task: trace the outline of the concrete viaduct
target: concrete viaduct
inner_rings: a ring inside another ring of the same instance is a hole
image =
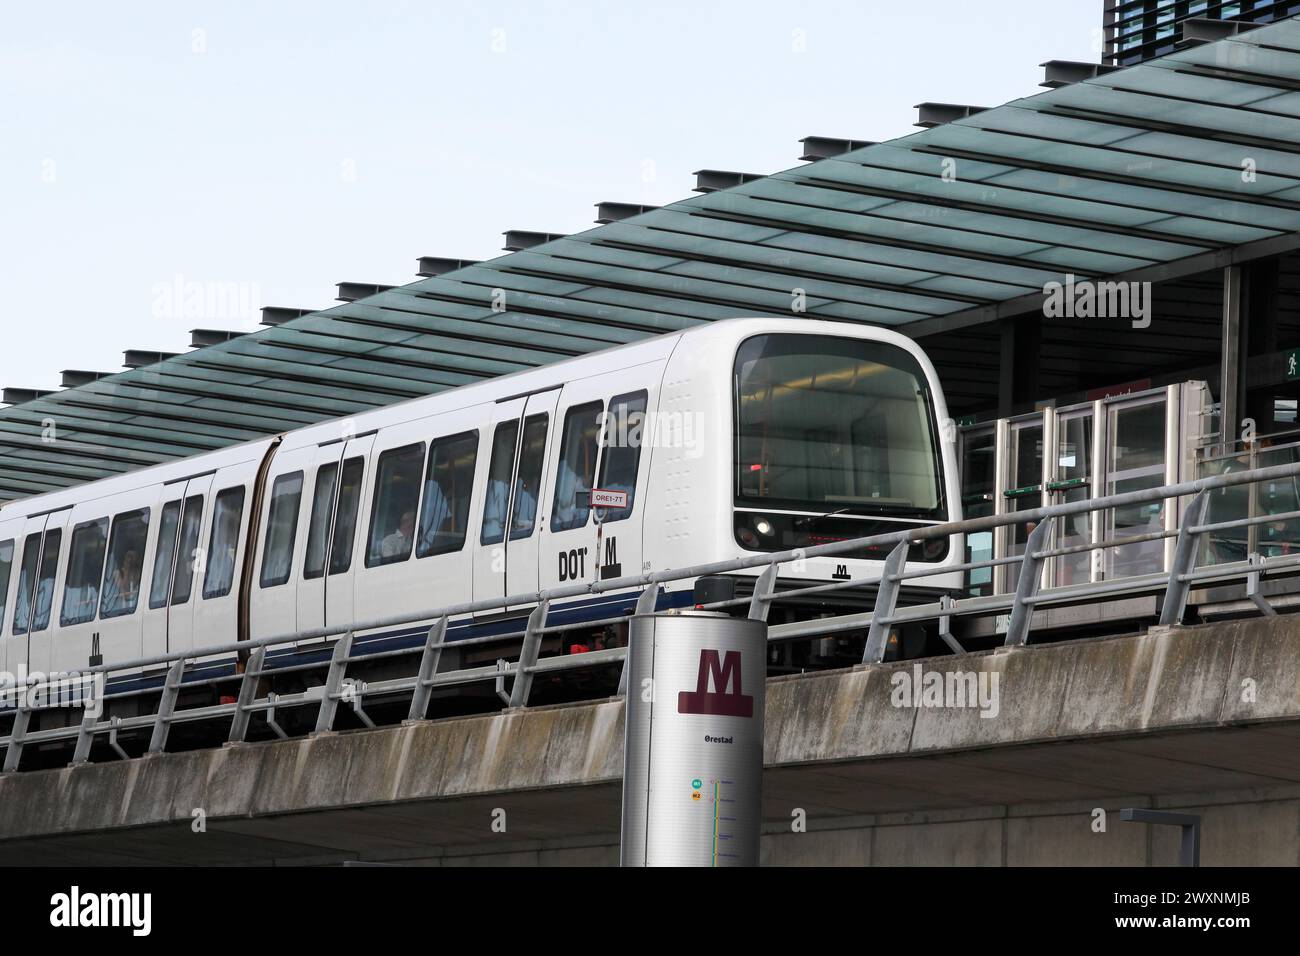
[[[898,706],[895,673],[912,671],[915,661],[770,679],[767,692],[763,859],[769,865],[1159,865],[1177,862],[1177,830],[1120,822],[1121,806],[1172,808],[1203,813],[1202,865],[1300,865],[1300,617],[1281,616],[926,660],[926,669],[998,674],[998,710]],[[437,865],[617,865],[624,703],[607,700],[163,755],[0,776],[0,863],[36,865],[137,864],[338,864],[349,859]]]

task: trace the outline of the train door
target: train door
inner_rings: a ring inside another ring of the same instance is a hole
[[[63,532],[61,526],[70,509],[29,517],[24,524],[20,564],[14,601],[15,605],[9,661],[11,670],[41,670],[40,662],[33,660],[32,633],[39,634],[49,629]]]
[[[296,609],[295,622],[299,632],[324,627],[326,567],[337,499],[338,482],[344,442],[337,441],[330,444],[317,446],[313,453],[314,468],[308,472],[305,493],[308,500],[306,540],[295,597]]]
[[[251,514],[254,510],[253,491],[262,461],[260,457],[223,467],[212,476],[203,530],[201,534],[190,602],[192,615],[185,614],[179,605],[173,606],[169,622],[170,647],[173,652],[233,642],[239,638],[240,598]]]
[[[546,438],[560,390],[553,390],[496,404],[488,428],[488,466],[485,473],[483,506],[474,559],[473,588],[475,600],[504,597],[508,593],[537,590],[539,500],[545,470]]]
[[[175,567],[175,558],[178,548],[186,481],[164,484],[158,506],[158,528],[151,565],[149,587],[142,614],[142,639],[144,656],[152,656],[167,652],[167,620]]]
[[[505,531],[511,496],[521,421],[525,403],[522,397],[497,403],[493,408],[485,439],[486,466],[480,498],[483,502],[478,528],[469,529],[475,542],[473,549],[473,596],[475,600],[505,597],[506,590],[506,560]]]
[[[146,653],[186,649],[193,645],[195,596],[206,564],[202,533],[209,508],[213,475],[209,472],[166,487],[160,513],[148,609],[146,609],[145,642]]]
[[[299,633],[352,619],[352,594],[351,573],[368,454],[375,436],[373,431],[362,435],[319,445],[315,453],[316,467],[305,487],[307,526],[300,578],[296,596],[296,626]]]
[[[560,392],[555,390],[529,396],[525,405],[506,549],[506,594],[518,594],[538,590],[539,584],[540,540],[548,511],[546,507],[551,485],[545,480],[553,471],[548,438]]]
[[[303,516],[311,506],[310,495],[305,492],[306,478],[317,455],[317,447],[309,447],[277,452],[271,472],[266,477],[263,506],[261,510],[263,526],[259,535],[252,577],[249,605],[251,637],[291,634],[297,629],[297,556],[303,553],[301,541],[307,520]]]
[[[358,544],[364,490],[367,484],[368,463],[374,439],[374,432],[350,438],[343,444],[337,492],[335,496],[328,562],[324,586],[324,625],[329,626],[344,625],[354,621],[354,583],[356,567],[362,554]]]

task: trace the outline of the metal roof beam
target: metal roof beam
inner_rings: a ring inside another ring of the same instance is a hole
[[[10,405],[17,405],[32,401],[55,393],[51,390],[47,390],[19,387],[4,387],[0,398],[0,402]]]
[[[1060,60],[1049,60],[1039,65],[1045,69],[1044,81],[1039,85],[1051,89],[1058,88],[1098,77],[1119,69],[1121,67],[1097,63]]]
[[[128,368],[135,369],[159,363],[177,357],[179,353],[174,353],[148,350],[130,349],[123,352],[123,365]]]
[[[840,156],[846,153],[877,144],[872,141],[864,141],[817,136],[808,136],[798,140],[803,146],[802,154],[799,158],[803,161],[815,161]]]
[[[915,105],[918,112],[918,119],[914,125],[924,128],[931,128],[953,122],[988,110],[987,107],[976,106],[963,104],[925,102]]]
[[[395,288],[395,286],[370,283],[346,282],[339,282],[337,286],[337,301],[344,302],[350,302],[387,291]]]
[[[602,202],[597,204],[597,215],[595,222],[599,224],[606,224],[631,218],[659,208],[659,206],[614,202]]]
[[[555,234],[551,233],[521,230],[510,230],[503,233],[505,237],[505,243],[503,249],[510,252],[517,252],[566,237],[565,234]]]
[[[221,344],[242,336],[247,333],[237,331],[206,329],[192,329],[191,334],[191,347],[198,349]]]
[[[268,306],[261,308],[261,325],[276,326],[300,317],[311,314],[318,310],[281,307]]]
[[[76,388],[118,373],[84,370],[65,369],[61,373],[61,384],[63,388]]]
[[[1182,37],[1177,45],[1181,48],[1188,46],[1215,42],[1264,26],[1260,23],[1231,19],[1190,18],[1181,22]]]
[[[765,174],[761,174],[712,169],[695,170],[696,184],[693,191],[700,193],[709,193],[730,188],[754,181],[766,178]]]
[[[417,259],[417,275],[424,277],[434,277],[479,264],[480,260],[470,260],[424,256]]]

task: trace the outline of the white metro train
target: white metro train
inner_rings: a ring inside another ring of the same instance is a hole
[[[818,321],[757,318],[720,321],[88,484],[6,504],[0,513],[0,665],[10,673],[63,671],[272,635],[301,632],[650,570],[670,569],[960,518],[954,446],[940,432],[947,413],[933,366],[911,340],[880,328]],[[809,560],[781,578],[813,582],[871,575],[884,553]],[[606,618],[637,595],[635,591],[555,601],[549,622]],[[515,628],[523,606],[451,621],[449,640]],[[961,563],[960,545],[938,540],[913,546],[908,570]],[[355,634],[359,646],[395,648],[422,641],[427,623]],[[692,581],[669,584],[658,600],[661,608],[690,602]],[[594,520],[590,490],[612,491],[602,520]],[[958,571],[925,578],[932,588],[958,588]],[[321,655],[321,644],[304,641],[294,653]],[[816,612],[795,604],[773,616]],[[236,668],[234,655],[212,667]],[[739,575],[743,594],[754,575]]]

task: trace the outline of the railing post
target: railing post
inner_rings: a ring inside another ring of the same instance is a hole
[[[165,679],[147,753],[152,754],[163,752],[169,731],[170,723],[183,678],[184,660],[179,658],[169,669]]]
[[[276,708],[278,697],[274,692],[268,692],[267,705],[264,715],[268,725],[280,740],[284,740],[288,739],[288,733],[281,727],[276,718]]]
[[[416,682],[407,720],[423,720],[427,710],[432,688],[429,683],[437,672],[448,626],[447,618],[443,615],[429,629],[417,674]]]
[[[505,680],[509,670],[509,663],[503,659],[498,659],[496,663],[495,690],[498,697],[506,707],[510,707],[511,696],[504,690]]]
[[[634,615],[646,615],[655,613],[657,605],[659,591],[657,583],[650,582],[638,598],[634,611]],[[625,656],[620,673],[620,678],[617,692],[617,696],[626,696],[628,677],[628,657]]]
[[[121,720],[120,716],[115,716],[110,719],[109,744],[121,760],[129,760],[130,756],[121,745],[118,740],[118,733]]]
[[[363,680],[348,679],[342,683],[341,694],[342,698],[348,702],[355,713],[368,729],[374,729],[376,725],[366,712],[363,705],[363,699],[367,684]]]
[[[1039,591],[1043,560],[1036,556],[1045,546],[1054,517],[1048,516],[1041,520],[1027,538],[1024,555],[1022,559],[1013,607],[1004,646],[1022,646],[1027,643],[1034,606],[1030,600]]]
[[[30,712],[24,701],[20,699],[14,721],[2,769],[6,773],[16,771],[19,765],[23,747],[23,739],[26,733],[30,719]]]
[[[72,760],[70,766],[78,766],[88,763],[91,747],[93,743],[94,729],[99,719],[88,711],[83,717],[80,726]]]
[[[1203,489],[1194,496],[1184,511],[1182,523],[1179,530],[1159,622],[1161,626],[1172,626],[1180,624],[1184,613],[1192,582],[1180,579],[1194,570],[1201,533],[1190,530],[1202,523],[1208,504],[1208,490]]]
[[[240,743],[245,740],[252,713],[248,709],[255,699],[257,685],[260,679],[266,646],[258,646],[251,653],[246,661],[244,674],[240,686],[228,741],[232,743]]]
[[[965,650],[951,633],[951,610],[954,602],[951,594],[942,594],[939,601],[941,612],[938,621],[938,635],[945,644],[956,654],[964,654]]]
[[[529,616],[515,678],[512,688],[509,707],[526,707],[533,680],[531,669],[537,662],[542,636],[540,630],[544,627],[550,600],[543,598]]]
[[[339,638],[334,647],[318,714],[315,732],[322,733],[331,730],[337,710],[338,700],[347,666],[347,659],[351,651],[353,640],[353,632],[347,631]]]
[[[779,568],[778,563],[772,563],[766,567],[756,580],[748,612],[748,618],[752,620],[767,621],[771,603],[770,598],[774,591]]]
[[[1247,596],[1255,605],[1263,616],[1270,617],[1276,616],[1277,612],[1269,603],[1260,590],[1261,571],[1257,569],[1262,566],[1264,560],[1258,553],[1252,552],[1248,557],[1248,562],[1255,570],[1250,571],[1247,576]]]
[[[890,627],[890,620],[895,610],[900,584],[893,578],[903,571],[910,543],[904,539],[898,543],[886,558],[880,580],[863,660],[864,664],[882,662]]]

